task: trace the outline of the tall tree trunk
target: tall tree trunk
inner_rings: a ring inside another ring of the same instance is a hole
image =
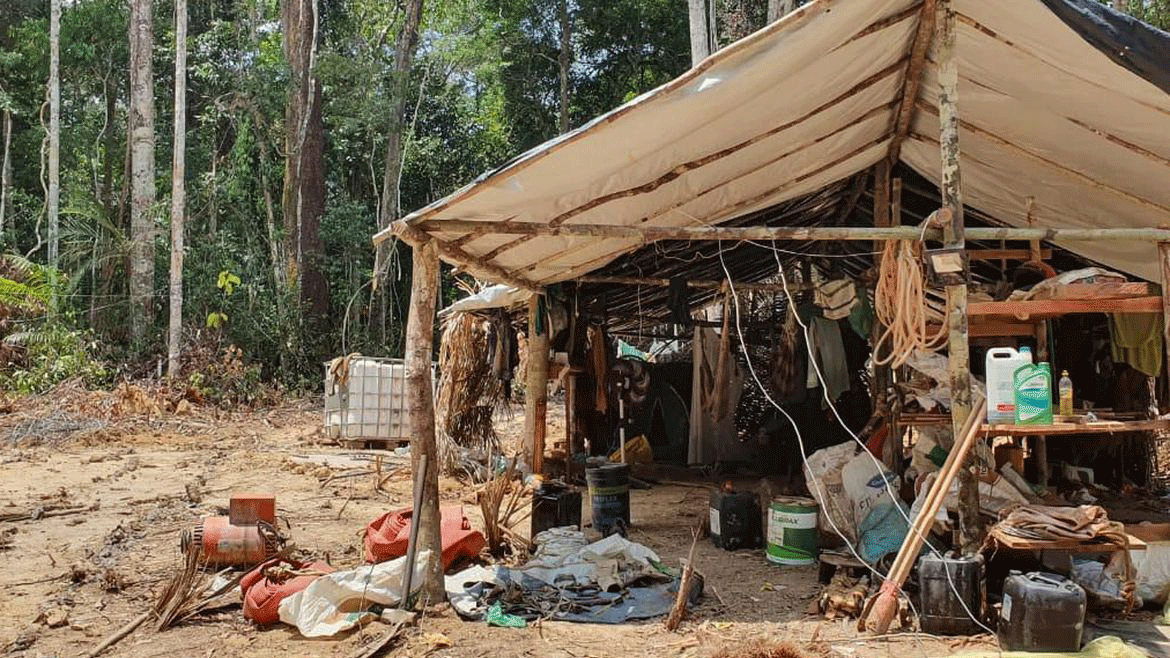
[[[558,61],[560,89],[559,102],[559,115],[558,128],[560,133],[566,133],[569,129],[569,76],[571,61],[571,29],[570,16],[568,8],[568,0],[559,0],[560,44],[560,51]]]
[[[387,134],[387,141],[381,197],[378,215],[379,230],[383,229],[400,216],[399,182],[403,163],[402,158],[403,131],[410,73],[413,63],[423,9],[423,0],[407,0],[404,21],[396,39],[390,122]],[[376,318],[372,318],[380,328],[380,338],[384,344],[387,340],[385,322],[387,299],[384,272],[392,242],[388,241],[379,244],[376,249],[373,285],[377,309]]]
[[[767,19],[768,24],[772,23],[793,11],[795,4],[795,0],[768,0]]]
[[[288,285],[299,292],[299,299],[304,310],[315,325],[323,320],[328,312],[328,293],[317,262],[321,251],[319,227],[324,208],[323,120],[321,110],[321,85],[314,72],[319,28],[317,0],[282,0],[282,22],[284,26],[284,48],[292,73],[290,96],[286,111],[286,133],[287,137],[285,181],[282,203],[284,216]]]
[[[11,148],[12,124],[12,115],[10,110],[6,109],[3,116],[3,159],[0,165],[0,243],[3,242],[6,220],[12,185],[12,167],[10,154]]]
[[[698,64],[710,54],[710,46],[707,8],[705,0],[688,0],[688,11],[690,31],[690,39],[692,59],[692,67]]]
[[[106,102],[104,135],[105,143],[103,157],[103,171],[102,202],[107,219],[113,224],[117,215],[117,208],[114,202],[113,189],[113,169],[115,142],[114,124],[116,111],[115,94],[108,78],[102,83]]]
[[[263,119],[258,108],[253,104],[251,108],[260,152],[260,162],[258,169],[260,175],[262,190],[262,195],[265,205],[266,231],[268,239],[274,287],[278,290],[285,290],[286,284],[283,251],[275,214],[274,202],[267,170],[270,154],[266,137]],[[279,295],[276,303],[281,304]]]
[[[50,44],[49,113],[48,196],[47,202],[48,222],[48,262],[54,282],[56,278],[56,271],[59,267],[59,232],[60,178],[60,27],[61,7],[60,0],[52,0],[50,15]],[[52,307],[57,308],[56,288],[54,284]]]
[[[153,207],[156,197],[155,182],[153,84],[151,55],[153,46],[152,11],[152,0],[131,0],[130,41],[130,113],[129,128],[131,147],[131,183],[129,283],[131,340],[136,351],[144,348],[149,328],[153,324],[154,248],[155,231],[153,217]]]
[[[172,378],[178,376],[180,368],[183,297],[183,273],[184,251],[186,97],[186,64],[187,8],[186,0],[175,0],[175,66],[174,89],[174,122],[171,221],[171,249],[169,291],[168,358],[167,375]]]

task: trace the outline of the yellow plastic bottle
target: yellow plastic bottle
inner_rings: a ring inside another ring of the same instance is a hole
[[[1061,416],[1068,417],[1073,415],[1073,404],[1074,400],[1073,391],[1073,386],[1067,370],[1063,370],[1059,382],[1059,412]]]

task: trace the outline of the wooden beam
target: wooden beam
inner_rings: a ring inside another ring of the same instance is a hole
[[[1035,324],[1031,322],[1014,322],[1003,320],[992,320],[971,317],[969,321],[968,329],[969,337],[974,338],[1023,337],[1035,337]],[[932,334],[937,333],[942,327],[938,324],[927,324],[927,331]]]
[[[394,221],[388,229],[405,242],[416,248],[428,242],[433,242],[440,256],[448,262],[462,267],[479,278],[509,285],[534,292],[540,288],[532,282],[512,275],[506,270],[441,240],[433,239],[430,235],[416,227],[400,221]]]
[[[580,284],[607,284],[658,287],[670,287],[670,278],[631,277],[619,276],[585,276],[575,279]],[[781,283],[741,282],[736,282],[731,285],[737,291],[755,291],[768,292],[783,291],[785,286]],[[726,285],[726,281],[702,280],[687,280],[686,284],[689,288],[702,289],[719,289]],[[811,289],[812,286],[793,282],[788,284],[788,289],[793,291]]]
[[[1078,423],[1059,422],[1048,425],[1023,425],[1005,424],[983,425],[981,431],[986,436],[1018,436],[1059,435],[1110,434],[1133,432],[1160,431],[1170,430],[1170,419],[1152,419],[1135,421],[1119,421],[1113,420]]]
[[[828,241],[917,240],[922,237],[929,241],[941,241],[944,237],[939,229],[922,229],[912,226],[899,226],[883,228],[865,227],[717,226],[672,226],[585,224],[566,224],[555,227],[533,222],[491,222],[452,219],[429,221],[416,225],[424,233],[458,233],[485,228],[487,233],[502,234],[632,239],[648,243],[663,240],[692,241],[768,241],[777,240],[800,241]],[[1069,228],[965,227],[965,239],[979,241],[1008,240],[1077,240],[1170,241],[1170,229],[1154,228]]]
[[[937,0],[924,0],[904,76],[901,97],[895,120],[893,135],[888,154],[888,161],[891,166],[899,160],[901,147],[907,136],[911,125],[927,53],[934,33],[937,9],[936,4]]]
[[[414,517],[419,524],[418,545],[429,552],[422,591],[425,598],[432,602],[445,600],[443,569],[440,559],[441,547],[438,479],[439,463],[436,439],[432,376],[436,306],[439,284],[439,259],[436,242],[428,241],[414,248],[411,295],[406,331],[405,366],[407,421],[411,436],[412,469],[417,474],[420,468],[420,460],[425,454],[421,503]]]
[[[968,258],[972,261],[980,261],[1003,260],[1026,261],[1031,260],[1033,253],[1030,249],[976,249],[968,251]],[[1041,259],[1046,260],[1052,257],[1053,250],[1049,248],[1040,249]]]
[[[543,474],[543,463],[546,431],[547,401],[549,359],[549,320],[547,316],[538,321],[538,313],[543,295],[543,291],[538,295],[533,295],[528,302],[527,378],[525,400],[525,451],[529,457],[529,463],[534,474]],[[538,331],[538,325],[543,325],[543,331]]]
[[[1047,299],[1016,301],[986,302],[973,302],[968,305],[968,316],[1004,316],[1025,319],[1047,318],[1076,313],[1159,313],[1163,310],[1161,296],[1102,299]]]

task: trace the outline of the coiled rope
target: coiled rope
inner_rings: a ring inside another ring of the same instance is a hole
[[[903,365],[917,350],[936,351],[946,346],[949,336],[945,321],[936,333],[929,333],[925,279],[922,262],[922,242],[910,240],[887,240],[884,247],[875,294],[875,314],[885,328],[872,350],[874,363],[896,367]],[[949,315],[951,307],[949,299],[944,314],[944,319]],[[883,352],[882,346],[887,346],[887,351]]]

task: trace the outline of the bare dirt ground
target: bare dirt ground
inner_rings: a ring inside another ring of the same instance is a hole
[[[295,545],[342,568],[360,564],[360,533],[369,521],[392,508],[410,504],[409,467],[400,467],[378,491],[374,475],[330,479],[353,465],[369,464],[375,451],[347,450],[325,441],[320,430],[322,413],[314,402],[249,413],[229,413],[155,403],[133,393],[93,394],[76,391],[18,401],[0,420],[0,519],[26,512],[86,506],[85,512],[0,523],[0,654],[19,656],[81,656],[108,635],[149,608],[165,580],[180,566],[179,533],[205,515],[221,513],[232,491],[270,491],[277,495],[278,514],[288,517]],[[490,628],[481,622],[463,622],[446,606],[437,606],[386,655],[465,658],[523,656],[601,658],[610,656],[705,657],[756,638],[787,641],[809,656],[852,658],[947,656],[960,647],[989,647],[988,639],[945,639],[906,634],[875,639],[857,635],[850,622],[825,620],[807,613],[809,601],[819,593],[815,568],[784,568],[767,564],[761,551],[725,552],[700,539],[695,562],[706,578],[707,595],[675,634],[665,631],[661,620],[616,626],[544,622],[521,630]],[[349,656],[386,630],[380,622],[330,640],[307,640],[290,627],[254,628],[236,606],[158,633],[147,623],[103,655],[142,658],[158,656]],[[706,512],[706,489],[664,485],[632,492],[633,539],[655,549],[668,564],[677,565],[690,548],[691,529]],[[444,504],[463,502],[478,524],[472,487],[444,478],[440,489]],[[387,457],[382,466],[384,476],[403,463]],[[563,433],[563,419],[554,417],[548,435]],[[515,433],[516,417],[504,433]]]

